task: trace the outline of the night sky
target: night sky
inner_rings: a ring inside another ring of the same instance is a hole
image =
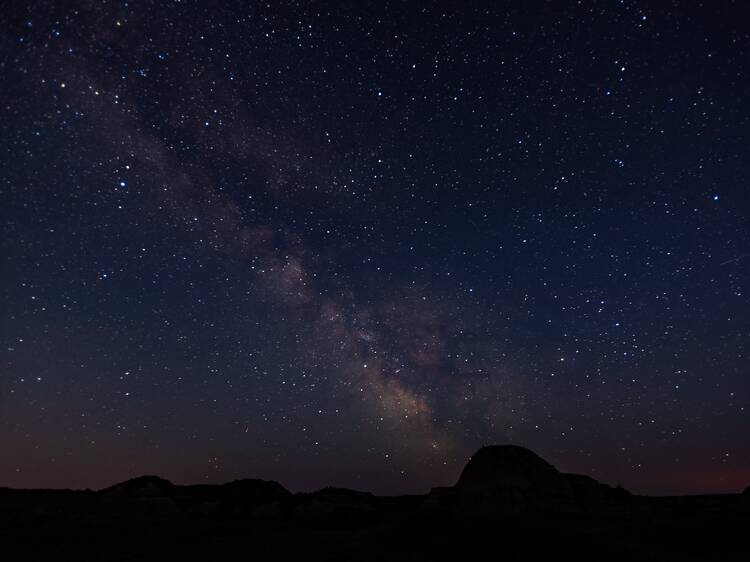
[[[737,492],[750,483],[750,10],[745,2],[350,2],[8,2],[0,15],[0,208],[0,486],[99,488],[141,474],[158,474],[179,483],[222,482],[243,477],[276,479],[294,491],[337,485],[383,493],[421,492],[455,482],[468,457],[482,444],[513,443],[530,448],[557,466],[644,493]]]

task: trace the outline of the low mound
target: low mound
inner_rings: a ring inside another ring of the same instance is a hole
[[[145,475],[123,482],[102,490],[100,493],[112,496],[144,497],[161,496],[167,495],[173,491],[175,487],[170,481],[153,475]]]
[[[256,479],[242,479],[230,482],[221,486],[221,490],[223,494],[228,494],[245,500],[268,501],[276,499],[280,499],[292,495],[289,491],[276,481]]]

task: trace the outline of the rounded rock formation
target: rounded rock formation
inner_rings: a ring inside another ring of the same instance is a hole
[[[462,472],[456,487],[459,492],[480,495],[530,497],[572,497],[572,489],[565,477],[552,465],[531,451],[523,447],[510,445],[484,447],[474,454]]]

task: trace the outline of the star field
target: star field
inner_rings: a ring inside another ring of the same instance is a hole
[[[334,484],[385,493],[421,492],[454,482],[469,455],[482,444],[513,442],[531,448],[565,471],[579,472],[644,493],[735,492],[750,482],[748,383],[750,359],[750,59],[749,12],[742,3],[620,2],[417,3],[53,2],[12,3],[0,16],[0,208],[2,212],[0,326],[0,486],[100,487],[141,473],[157,473],[178,482],[221,482],[242,477],[272,478],[298,491]]]

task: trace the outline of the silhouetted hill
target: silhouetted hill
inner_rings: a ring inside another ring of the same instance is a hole
[[[561,473],[552,465],[528,449],[511,445],[483,447],[472,456],[454,487],[433,489],[428,497],[431,505],[438,506],[461,505],[463,509],[501,510],[532,510],[572,512],[590,509],[594,506],[605,504],[619,505],[630,497],[629,493],[620,487],[614,488],[584,475]]]
[[[134,497],[149,497],[169,495],[174,490],[174,485],[168,480],[152,475],[144,475],[112,486],[108,488],[101,490],[100,493],[113,496]]]
[[[157,476],[141,476],[98,491],[0,489],[0,532],[4,560],[136,561],[219,560],[457,560],[484,557],[488,551],[501,560],[574,559],[578,560],[745,561],[744,536],[750,525],[750,489],[741,494],[685,497],[638,497],[583,475],[562,473],[535,453],[520,446],[485,446],[471,457],[454,487],[436,488],[424,496],[379,497],[367,492],[331,487],[309,493],[293,494],[275,481],[244,479],[220,485],[176,485]]]
[[[573,493],[571,485],[553,466],[531,451],[522,447],[510,445],[483,447],[472,456],[461,474],[456,486],[459,492],[503,496],[510,494],[559,497],[571,497]]]
[[[265,498],[271,498],[273,499],[290,495],[291,493],[279,483],[274,481],[255,479],[241,479],[223,484],[224,491],[231,493],[244,495],[244,497]]]

